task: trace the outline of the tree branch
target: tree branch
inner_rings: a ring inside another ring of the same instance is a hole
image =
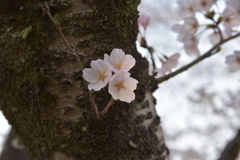
[[[237,34],[226,39],[221,40],[219,43],[214,46],[208,51],[204,54],[193,61],[187,65],[182,67],[182,68],[179,69],[174,72],[170,73],[169,74],[156,79],[157,83],[159,83],[159,84],[173,77],[174,77],[179,74],[193,66],[198,63],[204,59],[213,55],[219,51],[218,48],[225,43],[239,36],[240,36],[240,33]]]

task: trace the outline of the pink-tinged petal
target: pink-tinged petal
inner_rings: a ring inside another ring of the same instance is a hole
[[[117,71],[114,67],[114,65],[112,61],[113,61],[109,55],[105,54],[104,55],[104,62],[106,62],[112,71],[116,73]]]
[[[213,32],[213,33],[209,35],[210,41],[213,45],[217,44],[220,40],[220,36],[218,32]]]
[[[114,75],[109,83],[109,92],[115,100],[116,99],[120,99],[121,101],[130,102],[135,99],[135,95],[133,91],[136,87],[137,80],[134,79],[130,77],[130,73],[129,73],[125,71],[119,71]]]
[[[91,83],[88,85],[88,89],[90,90],[93,89],[94,91],[98,91],[106,85],[107,84],[103,81],[98,81],[96,82]]]
[[[171,28],[174,32],[180,32],[182,28],[182,25],[178,24],[174,24]]]
[[[111,67],[113,65],[111,61],[110,56],[108,54],[104,54],[104,62],[108,63]]]
[[[129,71],[135,64],[135,59],[130,55],[125,55],[125,53],[120,49],[113,49],[110,55],[111,56],[109,56],[105,54],[104,56],[104,60],[107,64],[111,66],[111,70],[116,73],[117,72],[120,70],[122,70]]]
[[[238,58],[240,58],[240,51],[234,51],[234,55]]]
[[[197,57],[200,56],[200,53],[198,48],[196,47],[198,46],[194,47],[190,47],[186,46],[185,48],[184,46],[185,52],[189,55],[196,55]]]
[[[165,75],[166,74],[166,70],[164,68],[158,69],[158,68],[155,70],[157,73],[156,77],[161,77]]]
[[[178,60],[180,57],[180,53],[176,53],[171,56],[170,57],[171,60]]]
[[[214,3],[216,3],[216,0],[197,0],[196,3],[195,7],[196,11],[200,11],[199,12],[203,11],[208,12],[210,8],[211,8]]]
[[[85,68],[83,71],[83,77],[86,81],[91,82],[96,82],[97,80],[98,74],[91,68]]]
[[[240,68],[240,67],[239,63],[235,62],[229,65],[229,69],[231,72],[235,72],[239,70]]]
[[[226,56],[226,63],[229,64],[234,63],[232,62],[236,61],[236,57],[233,55],[228,55],[230,56]]]
[[[121,50],[123,49],[113,49],[110,55],[111,61],[113,64],[116,60],[117,61],[121,60],[124,55],[125,57],[125,53]]]
[[[93,89],[93,90],[97,91],[106,86],[109,81],[110,81],[112,74],[111,70],[108,65],[107,63],[100,59],[96,60],[91,62],[91,67],[93,68],[87,68],[83,70],[83,77],[86,81],[91,82],[88,85],[89,90]]]
[[[108,64],[103,61],[102,60],[102,64],[100,64],[101,68],[99,68],[99,72],[100,71],[103,73],[109,73],[107,74],[111,73],[111,68]]]
[[[223,22],[224,30],[227,35],[227,36],[231,36],[232,31],[232,27],[235,27],[240,25],[240,21],[239,16],[235,9],[231,6],[227,6],[223,13],[223,18],[224,16]]]
[[[192,0],[178,0],[177,3],[179,6],[179,8],[177,12],[177,20],[180,20],[190,15],[194,15],[195,13],[195,8],[196,4],[195,0],[194,1]]]
[[[240,14],[240,1],[238,0],[229,0],[226,4],[228,5],[226,6],[231,6],[235,9],[238,14]]]
[[[144,27],[145,30],[148,25],[149,27],[150,20],[150,16],[149,16],[144,13],[139,13],[138,24],[139,24]]]
[[[135,95],[133,91],[131,89],[128,88],[120,90],[118,94],[119,94],[119,99],[122,101],[124,101],[129,103],[135,99]]]
[[[97,59],[99,60],[95,60],[91,61],[90,66],[96,71],[97,71],[101,68],[101,64],[99,63],[101,63],[101,59]]]
[[[169,58],[164,64],[163,62],[163,67],[162,68],[167,72],[171,72],[172,68],[175,68],[178,64],[178,59],[180,58],[180,54],[178,53],[176,53],[171,56]]]
[[[184,19],[184,21],[183,30],[189,35],[194,35],[196,32],[199,26],[198,22],[196,18],[191,16],[192,17],[188,17]]]
[[[230,37],[232,33],[232,29],[231,26],[227,25],[224,25],[223,23],[224,29],[224,31],[227,36]]]
[[[122,70],[115,74],[116,76],[116,78],[120,79],[118,80],[123,80],[129,77],[130,77],[130,73],[126,71],[122,71]]]
[[[194,17],[188,17],[184,19],[184,23],[183,25],[175,24],[172,28],[172,30],[179,33],[177,40],[179,41],[183,41],[185,37],[187,37],[191,36],[191,37],[197,32],[199,25],[197,19]]]
[[[111,83],[111,81],[110,81],[108,90],[110,94],[111,94],[114,99],[119,99],[118,90],[117,86],[116,88],[115,85],[117,83]]]
[[[186,37],[183,39],[185,52],[189,55],[191,55],[195,54],[197,56],[201,55],[200,54],[199,50],[197,44],[198,46],[198,39],[196,37],[192,36],[187,36],[189,37]]]
[[[226,56],[226,63],[229,67],[229,69],[231,72],[235,72],[239,70],[240,70],[240,52],[238,51],[234,51],[234,53],[235,54]]]
[[[132,57],[134,56],[128,55],[125,56],[125,61],[123,63],[122,69],[126,71],[128,71],[134,66],[136,62],[135,58]]]
[[[149,75],[152,75],[153,71],[153,65],[149,63],[149,65],[148,69]]]
[[[130,77],[125,80],[124,81],[124,85],[125,87],[130,89],[131,90],[135,90],[137,86],[138,81],[135,79]]]

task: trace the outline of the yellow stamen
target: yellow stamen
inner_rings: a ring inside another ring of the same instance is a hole
[[[240,63],[240,58],[238,56],[237,58],[237,62]]]
[[[115,68],[119,70],[120,70],[122,65],[120,64],[115,64]]]
[[[107,76],[103,73],[102,72],[98,72],[98,78],[99,80],[103,80],[104,81]]]
[[[116,86],[118,90],[125,88],[123,82],[122,81],[118,82],[115,86]]]

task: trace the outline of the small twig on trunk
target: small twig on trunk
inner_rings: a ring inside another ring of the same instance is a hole
[[[62,32],[59,22],[55,20],[54,19],[51,14],[50,9],[50,8],[47,2],[45,2],[45,7],[44,11],[49,17],[54,24],[59,33],[63,39],[66,45],[70,51],[71,54],[75,56],[79,64],[80,64],[81,70],[83,70],[83,66],[81,61],[77,54],[76,53],[73,47],[74,46],[70,44]]]
[[[83,70],[84,69],[82,63],[80,59],[76,53],[73,45],[69,43],[65,36],[64,35],[61,29],[59,22],[55,20],[54,19],[51,14],[50,9],[50,8],[47,2],[45,2],[45,6],[44,11],[49,17],[54,24],[59,33],[63,39],[66,45],[70,51],[71,54],[75,56],[77,61],[80,65],[81,70]],[[89,99],[92,107],[95,113],[97,118],[99,118],[99,115],[98,108],[95,103],[92,92],[93,91],[89,90]]]

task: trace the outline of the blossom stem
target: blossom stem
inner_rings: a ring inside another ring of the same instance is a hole
[[[182,68],[179,69],[174,72],[168,74],[157,79],[156,80],[158,84],[159,84],[173,77],[174,77],[179,74],[193,66],[198,63],[204,59],[213,55],[219,51],[219,47],[220,47],[227,42],[235,38],[240,36],[240,32],[228,38],[222,40],[211,48],[211,49],[187,65],[182,67]]]
[[[95,103],[92,92],[93,91],[89,90],[89,100],[94,111],[94,113],[95,113],[97,118],[99,118],[99,114],[97,105]]]
[[[223,41],[223,35],[218,23],[214,20],[213,19],[214,25],[215,23],[216,29],[217,29],[220,36],[220,41]]]
[[[100,112],[100,116],[102,116],[107,113],[107,112],[110,107],[115,101],[112,97],[109,102],[106,107],[105,107],[103,111]]]

